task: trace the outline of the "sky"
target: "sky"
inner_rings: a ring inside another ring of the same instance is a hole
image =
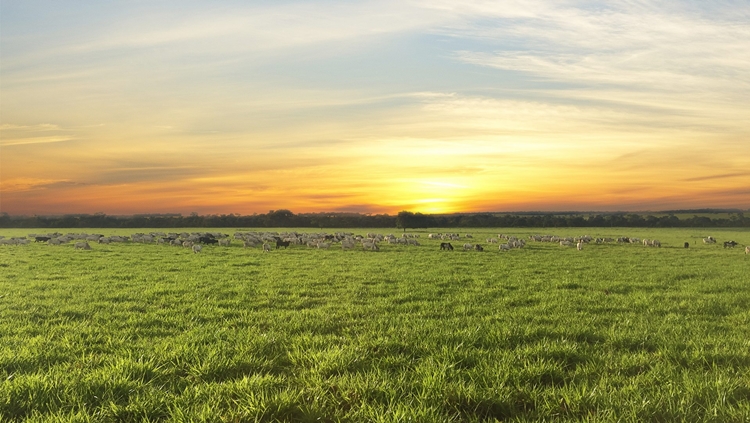
[[[392,214],[402,210],[426,213],[539,210],[634,211],[704,208],[750,208],[750,3],[744,0],[614,1],[479,0],[283,1],[72,1],[0,0],[0,211],[11,214],[148,213],[250,214],[285,208],[297,213],[339,211]]]

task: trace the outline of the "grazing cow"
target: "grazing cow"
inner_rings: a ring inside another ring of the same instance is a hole
[[[451,243],[444,243],[444,242],[440,244],[440,250],[450,250],[452,251],[454,249]]]
[[[745,251],[746,256],[748,254],[750,254],[750,246],[746,246]]]
[[[377,251],[379,251],[379,248],[377,244],[374,240],[363,240],[362,244],[364,250]]]
[[[475,244],[474,248],[476,251],[480,251],[480,252],[484,251],[483,247],[479,244]]]
[[[35,242],[46,242],[50,240],[51,238],[52,237],[40,236],[36,236],[35,238]]]
[[[684,248],[689,248],[689,242],[684,242]]]
[[[464,250],[472,250],[474,247],[474,245],[469,243],[465,243],[463,246]]]
[[[724,248],[732,248],[739,244],[738,243],[732,240],[733,241],[728,241],[723,243]]]
[[[285,249],[290,245],[290,241],[284,241],[278,238],[276,240],[276,247],[274,248],[278,249],[280,247],[284,247]]]
[[[500,250],[498,251],[510,251],[511,247],[509,244],[500,244],[498,249]]]
[[[230,246],[231,244],[231,240],[230,238],[226,238],[224,239],[220,239],[218,242],[219,246]]]
[[[711,236],[707,236],[709,237],[703,239],[703,243],[708,244],[716,243],[716,239],[713,237]]]
[[[202,249],[202,246],[200,244],[196,244],[192,246],[192,251],[195,253],[200,253]]]
[[[87,250],[91,250],[91,248],[88,242],[78,242],[74,244],[74,249],[79,250],[77,249]]]
[[[204,244],[218,244],[218,240],[211,236],[202,236],[198,238],[198,242]]]
[[[270,252],[271,250],[270,244],[266,243],[264,243],[263,246],[263,252]]]

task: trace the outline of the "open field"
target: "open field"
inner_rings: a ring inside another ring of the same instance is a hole
[[[297,245],[263,254],[260,248],[206,246],[199,255],[186,248],[132,243],[101,245],[91,243],[93,251],[76,251],[72,245],[0,245],[0,421],[20,422],[65,421],[352,421],[687,421],[750,422],[750,257],[742,251],[750,242],[750,230],[710,229],[561,228],[501,229],[459,229],[475,238],[454,243],[456,251],[438,251],[440,241],[425,239],[428,232],[459,232],[455,229],[420,231],[419,246],[381,244],[380,252],[341,249],[319,250]],[[531,234],[659,238],[663,248],[614,243],[585,245],[582,251],[552,243],[529,242],[524,248],[503,252],[483,241],[500,233],[526,238]],[[128,234],[150,230],[89,229],[87,233]],[[461,251],[463,242],[482,243],[487,251]],[[0,235],[18,236],[51,230],[4,230]],[[360,235],[370,231],[400,235],[398,231],[343,229]],[[743,246],[725,250],[720,242],[732,239]],[[700,240],[712,234],[720,243],[706,246]],[[237,229],[209,229],[231,234]]]

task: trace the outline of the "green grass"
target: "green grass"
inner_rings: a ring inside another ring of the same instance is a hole
[[[300,246],[268,253],[239,247],[206,247],[200,255],[178,247],[136,244],[92,245],[94,251],[75,251],[71,246],[24,245],[0,247],[0,421],[19,422],[201,421],[216,422],[275,421],[687,421],[750,422],[750,258],[739,249],[699,243],[708,234],[750,245],[750,230],[570,229],[461,229],[479,243],[497,232],[525,237],[529,234],[632,236],[661,239],[662,249],[636,245],[587,245],[582,251],[553,244],[530,242],[525,249],[501,253],[491,246],[485,252],[443,251],[423,233],[420,247],[381,244],[381,252],[316,250]],[[6,237],[48,231],[0,230]],[[87,232],[131,234],[137,230],[96,230]]]

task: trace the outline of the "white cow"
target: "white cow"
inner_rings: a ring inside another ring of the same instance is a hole
[[[192,247],[192,251],[195,253],[200,253],[202,249],[202,246],[199,244],[194,244]]]
[[[748,254],[750,254],[750,246],[746,246],[745,251],[746,256]]]
[[[91,250],[91,248],[88,242],[78,242],[74,244],[74,249],[79,250],[77,249],[87,250]]]

